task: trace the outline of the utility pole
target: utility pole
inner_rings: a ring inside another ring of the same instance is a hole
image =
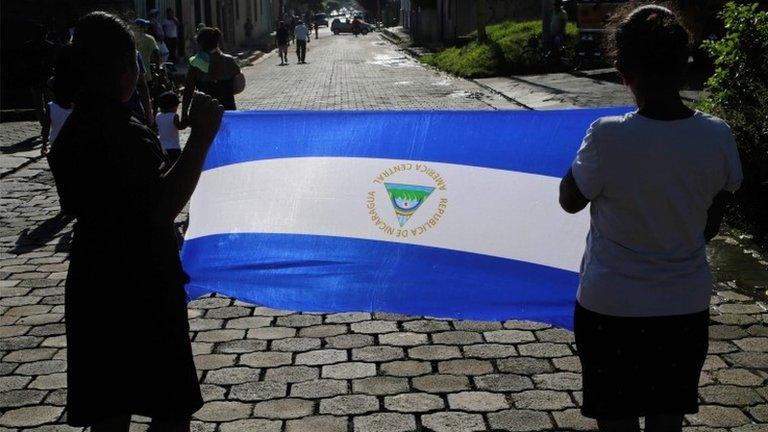
[[[486,42],[488,38],[486,31],[486,0],[476,0],[477,14],[477,38],[478,42],[482,43]]]

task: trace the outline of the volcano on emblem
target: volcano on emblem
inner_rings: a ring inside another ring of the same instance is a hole
[[[435,189],[434,187],[394,183],[384,183],[398,220],[400,227],[403,227]]]

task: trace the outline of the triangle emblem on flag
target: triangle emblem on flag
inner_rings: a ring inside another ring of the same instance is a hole
[[[386,189],[398,220],[400,227],[403,227],[435,189],[434,187],[394,183],[384,183]]]

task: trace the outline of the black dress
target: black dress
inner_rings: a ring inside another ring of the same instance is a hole
[[[582,366],[583,396],[582,414],[587,417],[606,420],[632,418],[664,414],[680,415],[698,412],[698,388],[699,378],[708,350],[708,340],[709,310],[683,315],[651,317],[619,317],[600,314],[585,308],[577,302],[574,317],[574,330],[577,349]]]
[[[136,414],[161,419],[188,417],[203,405],[191,350],[184,285],[186,277],[182,270],[172,223],[156,223],[153,216],[158,205],[161,177],[168,164],[157,138],[120,103],[86,95],[76,100],[73,112],[65,124],[50,155],[51,166],[65,210],[76,217],[65,295],[68,370],[67,421],[72,426],[86,426],[108,417],[126,414]]]

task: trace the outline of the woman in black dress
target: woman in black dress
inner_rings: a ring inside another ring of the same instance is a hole
[[[204,95],[195,95],[190,114],[192,133],[178,162],[171,167],[156,136],[122,104],[131,97],[138,75],[135,45],[130,28],[117,17],[99,11],[84,16],[75,27],[72,51],[78,89],[73,112],[65,124],[49,157],[61,199],[76,218],[66,289],[66,322],[68,366],[67,422],[74,426],[90,426],[92,431],[128,431],[132,413],[152,418],[152,431],[188,431],[191,415],[203,405],[189,339],[184,285],[186,278],[180,263],[173,223],[196,187],[206,153],[218,129],[223,110],[216,100]]]

